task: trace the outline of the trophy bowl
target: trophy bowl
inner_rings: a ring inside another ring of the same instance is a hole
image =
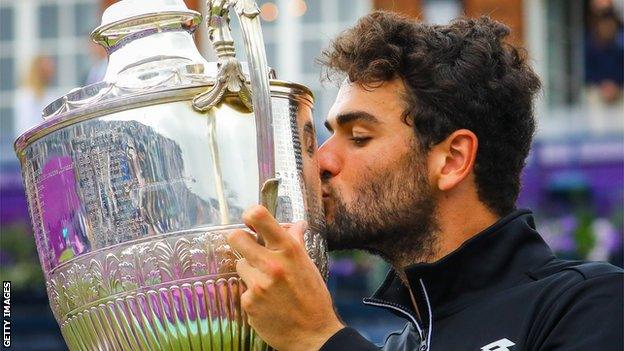
[[[324,277],[328,272],[314,128],[311,91],[302,85],[277,80],[267,66],[257,8],[255,1],[209,0],[208,34],[219,60],[208,63],[198,52],[191,36],[201,21],[201,14],[189,10],[181,0],[122,0],[104,11],[102,23],[91,36],[108,51],[109,61],[104,81],[73,90],[44,108],[42,123],[19,136],[14,145],[20,161],[40,261],[43,268],[50,304],[69,350],[265,350],[270,348],[252,330],[240,305],[240,296],[246,287],[234,270],[238,254],[229,247],[225,239],[228,232],[245,227],[240,219],[244,208],[262,202],[284,226],[301,219],[308,222],[304,245]],[[243,31],[248,64],[237,61],[229,29],[229,12],[235,12]]]

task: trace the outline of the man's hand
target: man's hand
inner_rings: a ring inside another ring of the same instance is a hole
[[[282,228],[266,208],[258,205],[250,208],[243,213],[243,222],[263,238],[267,246],[260,246],[249,233],[243,230],[236,230],[228,236],[229,245],[244,257],[237,262],[236,271],[248,287],[241,297],[241,304],[248,317],[250,324],[264,341],[280,351],[295,350],[317,350],[335,333],[344,327],[334,312],[330,295],[318,270],[306,252],[303,237],[306,222],[299,222],[287,229]]]

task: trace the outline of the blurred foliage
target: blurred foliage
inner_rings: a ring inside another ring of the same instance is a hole
[[[1,270],[2,280],[8,280],[12,282],[12,289],[18,291],[30,290],[35,291],[43,290],[45,285],[43,274],[37,254],[34,237],[32,236],[28,223],[13,223],[7,226],[3,226],[0,231],[0,255],[2,266]]]
[[[596,232],[595,234],[592,228],[592,225],[594,221],[594,216],[588,211],[579,211],[576,215],[577,223],[577,227],[575,231],[573,237],[576,244],[576,252],[578,256],[582,258],[586,258],[589,254],[591,250],[595,247],[596,241]]]

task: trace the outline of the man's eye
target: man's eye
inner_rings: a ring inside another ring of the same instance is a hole
[[[371,137],[353,137],[349,139],[357,146],[364,146],[369,140],[370,142]]]

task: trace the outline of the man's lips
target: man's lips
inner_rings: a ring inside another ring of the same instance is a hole
[[[331,196],[331,191],[327,190],[329,189],[322,188],[322,197],[324,200],[330,198]]]

